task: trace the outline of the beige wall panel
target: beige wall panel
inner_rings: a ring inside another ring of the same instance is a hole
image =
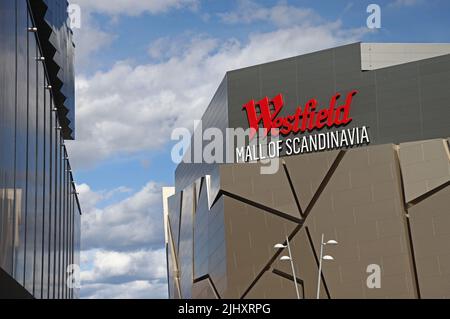
[[[282,158],[285,162],[294,187],[302,209],[304,212],[328,171],[335,160],[339,152],[337,151],[331,151],[329,152],[324,152],[301,156],[288,157]]]
[[[294,229],[296,224],[287,220],[244,203],[225,196],[224,201],[225,235],[227,239],[227,290],[220,294],[226,298],[240,298],[253,281],[262,270],[275,253],[273,246],[277,243],[282,242],[286,235],[291,233]]]
[[[199,282],[193,284],[192,293],[193,300],[194,299],[216,299],[215,294],[212,287],[208,280],[209,279],[206,279]]]
[[[336,159],[338,152],[303,155],[284,158],[303,211],[310,203],[314,203],[302,229],[290,240],[297,278],[304,280],[305,298],[316,298],[318,267],[313,253],[319,254],[321,233],[325,233],[325,239],[335,239],[340,243],[336,246],[325,246],[325,253],[334,257],[336,261],[324,262],[323,271],[325,281],[321,286],[321,298],[327,298],[325,285],[329,288],[331,298],[413,298],[418,296],[408,230],[403,192],[408,203],[450,179],[449,153],[446,139],[403,144],[399,148],[390,144],[347,150],[324,189],[313,202],[312,198]],[[205,187],[199,195],[197,188],[191,200],[183,202],[183,212],[196,203],[192,199],[199,196],[197,221],[187,227],[202,228],[196,237],[198,250],[195,259],[201,266],[207,261],[207,271],[222,298],[241,298],[277,251],[272,248],[277,243],[283,243],[287,234],[291,234],[298,224],[245,202],[250,201],[297,218],[301,218],[283,167],[275,175],[261,175],[259,164],[237,164],[220,166],[220,183],[223,190],[239,196],[242,200],[223,195],[209,211]],[[409,208],[413,245],[416,258],[421,296],[427,298],[450,298],[450,186],[427,198],[420,198],[420,202]],[[273,268],[292,276],[290,263],[276,260],[247,293],[246,298],[296,298],[293,281],[272,273]],[[381,289],[369,289],[366,283],[368,276],[367,267],[372,264],[381,266]],[[192,292],[194,298],[216,297],[208,281],[193,284]],[[223,232],[224,241],[215,245],[214,240],[219,232]],[[312,246],[307,235],[306,226],[311,234]],[[202,233],[207,226],[211,234]],[[204,250],[208,250],[206,259],[202,255]],[[198,243],[207,239],[209,244]],[[223,216],[213,221],[213,216]],[[188,279],[183,277],[185,286]]]
[[[292,280],[285,278],[273,273],[270,271],[266,271],[263,275],[258,281],[252,289],[246,296],[245,299],[297,299],[294,283]],[[302,298],[302,291],[299,283],[300,298]]]
[[[220,167],[221,183],[221,189],[252,201],[277,210],[297,218],[301,217],[296,204],[293,194],[290,190],[289,182],[281,165],[276,174],[265,175],[261,174],[260,165],[253,163],[245,163],[247,164],[229,165],[224,165]]]
[[[447,187],[414,206],[409,209],[412,236],[414,244],[418,275],[422,298],[450,298],[450,186]]]
[[[323,271],[332,298],[395,298],[400,297],[409,298],[414,297],[413,277],[409,254],[405,218],[402,202],[399,173],[397,169],[396,155],[393,145],[383,145],[366,148],[356,149],[348,151],[305,222],[310,228],[315,248],[319,250],[321,233],[325,233],[325,240],[334,239],[340,243],[336,246],[325,246],[325,253],[333,256],[336,261],[324,262]],[[365,283],[369,275],[366,271],[369,264],[381,265],[381,289],[369,289]],[[398,267],[399,263],[405,267]]]
[[[443,139],[425,141],[400,144],[399,151],[399,155],[402,171],[406,202],[410,202],[422,195],[447,182],[450,181],[450,159],[447,142]]]

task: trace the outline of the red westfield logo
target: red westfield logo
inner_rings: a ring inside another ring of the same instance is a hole
[[[318,104],[317,99],[312,99],[308,101],[303,109],[300,105],[294,114],[285,116],[278,116],[284,105],[283,97],[281,93],[270,100],[267,96],[257,103],[253,99],[242,107],[246,110],[250,129],[250,138],[252,139],[258,130],[261,123],[264,130],[264,137],[273,129],[278,129],[282,135],[287,135],[291,133],[296,133],[310,131],[327,127],[339,126],[347,124],[351,122],[350,111],[351,103],[353,98],[358,92],[354,89],[346,96],[345,104],[337,107],[337,102],[341,95],[338,93],[331,98],[329,107],[316,112]]]

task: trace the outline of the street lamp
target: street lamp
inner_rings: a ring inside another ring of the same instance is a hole
[[[289,256],[282,256],[280,259],[280,261],[290,261],[292,269],[292,273],[294,281],[295,288],[297,297],[297,299],[300,299],[299,289],[298,288],[297,277],[296,277],[294,265],[291,252],[289,240],[288,236],[286,236],[286,241],[287,245],[279,244],[274,245],[274,248],[277,249],[281,249],[288,248],[288,250]]]
[[[326,243],[324,240],[324,234],[322,234],[321,238],[319,267],[318,279],[317,294],[317,299],[321,298],[320,297],[320,288],[322,269],[322,263],[324,260],[327,261],[333,261],[334,259],[332,256],[328,255],[323,256],[323,250],[324,246],[329,245],[336,245],[339,243],[335,240],[328,240]]]

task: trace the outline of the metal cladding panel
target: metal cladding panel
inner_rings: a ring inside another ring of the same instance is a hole
[[[323,273],[331,298],[417,298],[406,224],[406,213],[403,199],[400,174],[395,146],[387,144],[347,151],[337,163],[336,169],[326,182],[326,186],[314,202],[304,225],[310,233],[312,246],[317,253],[320,248],[321,234],[325,234],[326,239],[336,239],[339,244],[335,246],[324,247],[326,253],[334,257],[336,262],[323,264]],[[382,268],[380,289],[370,289],[366,283],[368,276],[367,270],[370,265],[378,265]],[[303,169],[294,162],[288,171]]]
[[[4,269],[7,273],[12,274],[14,231],[14,193],[14,177],[14,158],[10,155],[14,153],[14,144],[15,92],[15,82],[9,77],[15,74],[15,39],[9,35],[15,33],[15,4],[10,1],[2,1],[0,5],[0,40],[1,44],[0,55],[0,148],[0,267]]]
[[[421,142],[413,142],[400,144],[399,151],[399,157],[403,172],[403,183],[405,190],[405,201],[411,204],[425,194],[442,185],[450,182],[450,154],[448,150],[448,146],[446,141],[442,139],[437,139]]]
[[[75,84],[74,61],[74,54],[75,46],[72,40],[72,31],[68,25],[68,2],[59,0],[34,0],[28,2],[33,16],[33,21],[38,30],[37,32],[42,50],[41,54],[45,57],[45,63],[53,95],[55,101],[55,105],[58,109],[59,120],[61,125],[64,139],[75,139]]]
[[[203,130],[212,127],[220,129],[225,137],[225,130],[228,126],[228,96],[227,81],[225,76],[207,109],[202,117],[202,126]],[[217,169],[217,165],[204,163],[201,157],[199,162],[195,161],[194,153],[192,150],[192,145],[194,145],[193,138],[191,141],[191,148],[185,153],[185,159],[190,158],[184,162],[180,163],[177,168],[175,174],[175,184],[177,192],[183,189],[192,183],[197,179],[206,175],[210,174]],[[202,147],[206,146],[204,141],[203,141]],[[201,132],[197,127],[196,132]],[[198,152],[200,155],[204,152]]]
[[[423,298],[450,298],[450,255],[448,245],[450,238],[450,215],[449,210],[450,186],[448,183],[447,186],[441,189],[408,210],[411,217],[411,227],[417,262],[418,278]]]

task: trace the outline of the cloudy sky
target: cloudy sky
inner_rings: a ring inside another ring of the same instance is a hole
[[[450,42],[448,14],[450,6],[447,0],[393,0],[389,1],[333,0],[314,1],[198,0],[70,0],[81,6],[81,29],[75,29],[77,82],[76,141],[68,143],[79,191],[82,209],[82,298],[167,298],[164,238],[162,219],[161,187],[173,185],[174,164],[170,160],[171,141],[169,136],[174,127],[186,127],[192,129],[194,120],[200,118],[227,70],[238,68],[358,41],[377,42]],[[378,3],[382,9],[382,28],[373,32],[366,27],[366,9],[369,3]]]

